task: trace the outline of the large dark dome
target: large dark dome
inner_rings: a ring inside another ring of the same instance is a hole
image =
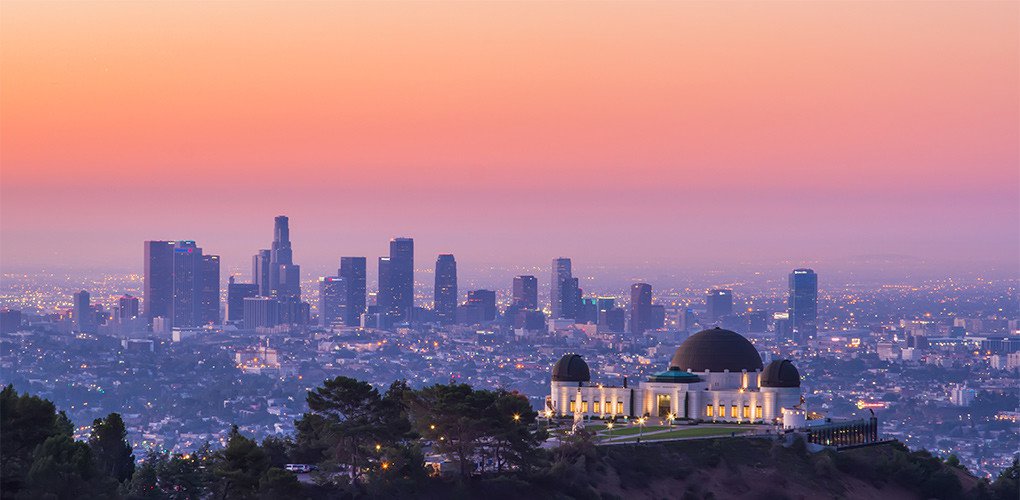
[[[567,354],[557,361],[552,370],[552,380],[563,382],[587,382],[591,380],[589,367],[579,354]]]
[[[800,373],[790,360],[784,359],[782,360],[775,360],[766,365],[762,373],[760,383],[761,387],[785,388],[793,388],[800,387]]]
[[[699,332],[691,336],[678,347],[670,363],[670,368],[676,368],[694,373],[707,371],[716,372],[722,372],[726,370],[737,372],[744,370],[751,372],[762,369],[763,365],[760,355],[754,345],[744,337],[732,331],[716,327]]]

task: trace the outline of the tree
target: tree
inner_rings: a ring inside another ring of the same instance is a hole
[[[1015,500],[1020,494],[1020,457],[1014,456],[1013,462],[1011,466],[1003,470],[995,481],[991,484],[990,488],[992,497],[997,500]]]
[[[218,496],[222,499],[237,499],[252,498],[256,496],[260,479],[269,467],[269,460],[265,453],[254,440],[243,437],[235,424],[231,429],[226,447],[217,453],[214,460],[214,475],[219,480],[216,486]]]
[[[94,465],[90,448],[87,444],[75,441],[70,435],[59,434],[51,436],[38,446],[33,454],[33,462],[26,477],[24,487],[19,496],[25,498],[50,498],[65,499],[88,498],[114,498],[116,491],[116,482],[109,477],[97,472]]]
[[[127,434],[123,420],[118,413],[111,413],[104,419],[95,419],[93,423],[89,442],[97,468],[101,472],[114,478],[119,482],[123,482],[131,478],[135,467],[135,458],[127,441]]]
[[[309,410],[296,424],[299,448],[310,449],[320,448],[338,464],[346,465],[352,482],[357,482],[360,470],[375,444],[389,443],[393,441],[400,430],[401,408],[395,400],[384,401],[377,390],[368,383],[345,377],[338,377],[324,381],[323,386],[309,392],[307,398]]]
[[[457,463],[461,476],[467,478],[473,470],[472,463],[481,438],[484,434],[484,426],[481,420],[481,412],[488,405],[483,391],[473,391],[468,384],[436,384],[416,392],[412,401],[411,408],[414,423],[419,433],[435,443],[435,449],[441,453],[452,456]]]
[[[127,497],[132,500],[157,499],[162,498],[158,477],[158,469],[159,461],[163,459],[163,455],[154,451],[150,451],[143,461],[140,467],[136,468],[128,486]]]
[[[288,436],[284,438],[273,436],[268,436],[263,441],[261,445],[266,454],[270,464],[270,467],[274,467],[282,469],[290,462],[289,453],[294,444]]]
[[[9,384],[0,393],[0,431],[2,431],[2,446],[0,446],[0,494],[4,498],[13,497],[24,485],[24,481],[33,462],[33,455],[37,447],[43,444],[50,437],[61,435],[71,436],[73,428],[65,414],[56,412],[53,402],[37,397],[19,393]]]
[[[259,483],[259,497],[266,499],[276,499],[299,498],[301,490],[301,485],[294,474],[281,468],[271,467],[261,477]]]

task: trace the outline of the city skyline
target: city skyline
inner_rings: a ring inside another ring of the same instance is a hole
[[[704,267],[750,261],[841,262],[859,255],[906,255],[930,267],[994,269],[1013,277],[1020,246],[1018,130],[1018,33],[1015,3],[774,3],[762,4],[662,3],[631,10],[620,4],[594,4],[578,10],[562,4],[406,4],[400,9],[364,4],[305,4],[295,9],[264,3],[199,4],[7,3],[0,29],[2,158],[0,269],[56,267],[126,268],[136,241],[190,238],[216,249],[226,263],[238,262],[265,241],[259,220],[287,212],[306,241],[296,256],[307,269],[329,269],[336,254],[381,255],[379,242],[395,234],[413,235],[423,256],[454,251],[462,263],[542,263],[556,253],[615,266],[641,262]],[[264,33],[238,46],[235,34]]]

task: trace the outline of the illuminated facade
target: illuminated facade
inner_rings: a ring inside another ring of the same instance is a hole
[[[624,381],[622,387],[592,383],[589,368],[579,355],[569,354],[560,359],[553,368],[550,395],[546,401],[546,410],[556,416],[571,416],[581,412],[582,416],[603,418],[644,416],[717,422],[740,422],[769,423],[782,421],[784,413],[798,411],[801,401],[800,374],[789,360],[776,360],[764,366],[758,352],[748,340],[732,331],[715,328],[694,334],[678,347],[667,370],[656,374],[632,387]]]

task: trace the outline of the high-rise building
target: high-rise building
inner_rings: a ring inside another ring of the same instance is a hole
[[[601,310],[599,314],[598,331],[605,332],[621,333],[625,331],[626,310],[619,307]]]
[[[245,329],[265,328],[278,326],[280,323],[279,301],[275,298],[270,297],[258,296],[243,299],[244,309],[244,325]]]
[[[272,296],[272,290],[270,276],[272,275],[271,266],[271,250],[266,249],[262,249],[253,257],[252,282],[258,286],[258,295],[263,296]]]
[[[92,307],[90,300],[90,295],[86,290],[82,290],[73,294],[72,327],[73,331],[78,332],[95,333],[95,312]]]
[[[171,326],[176,327],[193,327],[198,326],[199,299],[200,279],[198,275],[201,269],[202,253],[194,241],[177,241],[174,248],[173,287],[173,298],[171,310]]]
[[[338,275],[345,283],[346,296],[344,300],[344,325],[351,327],[361,326],[361,316],[366,310],[366,291],[367,262],[365,257],[341,257]]]
[[[259,285],[252,283],[236,283],[233,276],[230,276],[228,284],[227,297],[226,320],[234,322],[243,321],[244,317],[244,299],[259,296]]]
[[[173,327],[193,327],[219,321],[220,284],[219,279],[219,257],[214,255],[203,255],[202,250],[191,240],[175,241],[145,241],[144,305],[146,318],[150,321],[158,317],[165,318]]]
[[[144,241],[144,252],[143,301],[145,317],[150,321],[156,317],[170,318],[173,300],[174,246],[174,241]]]
[[[497,314],[496,299],[496,295],[495,291],[489,290],[473,290],[468,292],[466,304],[469,307],[477,307],[481,309],[481,321],[491,321],[495,320]]]
[[[391,277],[391,258],[387,256],[378,258],[378,290],[376,296],[376,304],[379,314],[386,316],[387,312],[393,308],[393,297]]]
[[[630,312],[630,333],[635,334],[642,334],[651,327],[651,322],[652,288],[650,284],[644,283],[636,283],[631,285]]]
[[[526,275],[522,275],[513,278],[513,291],[512,304],[521,309],[533,310],[538,308],[538,284],[536,276]]]
[[[289,217],[280,215],[274,219],[274,239],[271,247],[270,264],[271,271],[270,280],[270,286],[273,296],[291,299],[300,300],[301,296],[300,281],[300,266],[294,264],[291,244],[289,236]]]
[[[390,240],[389,288],[390,298],[389,309],[387,313],[392,319],[397,321],[409,319],[411,310],[414,306],[414,246],[412,238],[400,237]]]
[[[198,288],[199,306],[197,324],[220,324],[220,257],[215,255],[203,255],[199,263],[200,267]]]
[[[666,310],[664,305],[660,304],[652,304],[649,308],[649,319],[648,330],[658,330],[665,327],[666,317]]]
[[[346,306],[345,302],[347,297],[346,280],[341,277],[319,277],[319,317],[321,326],[328,327],[341,324],[345,324],[345,310]]]
[[[139,299],[130,295],[124,295],[118,299],[117,309],[118,309],[119,318],[124,319],[139,317],[140,311],[140,306]]]
[[[458,299],[457,276],[457,268],[455,259],[452,254],[440,254],[437,259],[435,267],[434,302],[435,319],[442,324],[453,324],[456,320],[456,310]]]
[[[747,331],[750,333],[762,333],[766,332],[768,328],[769,316],[768,312],[764,310],[758,309],[759,310],[750,311],[747,316],[748,322],[748,326]]]
[[[550,296],[552,316],[553,319],[564,318],[573,318],[574,309],[570,303],[576,294],[574,290],[563,290],[573,282],[576,290],[576,281],[572,281],[572,267],[570,259],[561,257],[552,260],[550,287],[551,286]]]
[[[801,343],[816,336],[818,282],[817,274],[811,269],[794,269],[789,276],[789,294],[788,305],[793,335],[796,342]]]
[[[579,324],[597,324],[599,315],[598,303],[596,298],[583,298],[579,301],[575,315],[575,322]]]
[[[706,315],[709,323],[718,322],[724,316],[732,314],[733,310],[733,303],[732,290],[724,289],[714,289],[708,291],[706,295]]]

